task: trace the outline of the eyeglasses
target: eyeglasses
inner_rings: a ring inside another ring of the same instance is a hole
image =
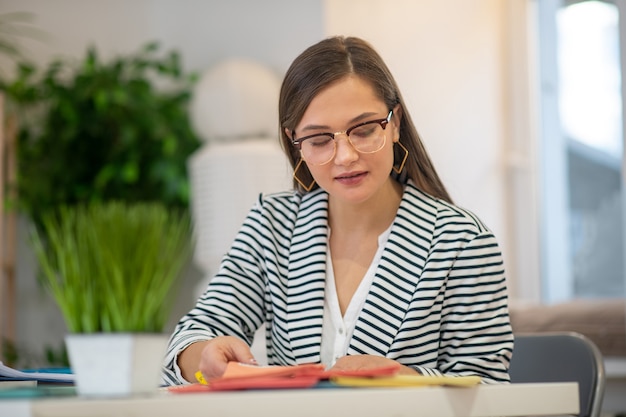
[[[318,133],[298,139],[295,138],[295,131],[292,131],[292,142],[294,146],[301,151],[302,158],[309,164],[316,165],[323,165],[329,163],[335,156],[337,145],[336,135],[345,134],[349,142],[356,151],[362,153],[369,154],[377,152],[384,147],[386,140],[384,131],[393,114],[393,110],[390,110],[386,118],[368,121],[357,124],[342,132],[328,133]]]

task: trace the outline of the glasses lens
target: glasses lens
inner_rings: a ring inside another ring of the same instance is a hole
[[[308,163],[315,165],[321,165],[327,163],[333,158],[335,150],[335,140],[329,135],[321,135],[317,136],[311,137],[303,141],[301,147],[301,151],[304,158]]]
[[[355,128],[350,131],[349,138],[350,142],[358,152],[365,153],[373,153],[379,151],[384,145],[385,141],[384,130],[379,122],[371,122]]]
[[[382,149],[385,144],[385,140],[384,129],[381,125],[381,121],[372,121],[350,129],[348,139],[354,149],[360,153],[374,153]],[[303,157],[309,164],[316,165],[322,165],[331,161],[335,154],[336,148],[336,139],[334,139],[332,134],[318,134],[320,135],[306,137],[301,143],[301,152]]]

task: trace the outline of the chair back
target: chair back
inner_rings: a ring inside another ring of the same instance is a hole
[[[510,365],[509,372],[512,383],[549,382],[577,382],[579,386],[580,417],[600,417],[601,411],[605,381],[604,365],[602,355],[596,345],[588,338],[578,333],[572,332],[516,334],[512,359]]]

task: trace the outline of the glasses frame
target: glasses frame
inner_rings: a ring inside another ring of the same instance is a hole
[[[355,129],[364,126],[364,125],[376,123],[380,125],[383,130],[385,130],[387,125],[393,116],[393,109],[391,109],[385,118],[366,121],[357,124],[345,130],[332,133],[330,132],[324,132],[306,136],[295,140],[295,130],[292,130],[292,143],[295,148],[301,151],[303,142],[308,139],[321,136],[328,136],[334,141],[335,151],[336,153],[336,136],[338,135],[345,134],[348,141],[355,150],[360,153],[365,153],[357,150],[350,139],[350,133]],[[323,165],[331,161],[334,156],[334,152],[332,157],[328,161],[318,165]],[[370,152],[368,153],[374,153],[378,151]]]

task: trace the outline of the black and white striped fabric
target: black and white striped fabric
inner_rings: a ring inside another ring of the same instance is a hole
[[[354,330],[347,354],[368,354],[388,357],[428,375],[480,375],[485,382],[507,382],[513,339],[508,313],[506,284],[502,257],[495,237],[472,213],[426,195],[409,182],[406,188],[373,282]],[[255,330],[265,324],[268,364],[287,365],[320,362],[328,223],[328,194],[319,189],[307,194],[288,192],[261,196],[248,215],[231,248],[223,259],[220,269],[194,307],[178,324],[171,338],[165,360],[163,379],[166,384],[185,383],[175,362],[178,353],[191,343],[223,335],[235,335],[251,344]]]

